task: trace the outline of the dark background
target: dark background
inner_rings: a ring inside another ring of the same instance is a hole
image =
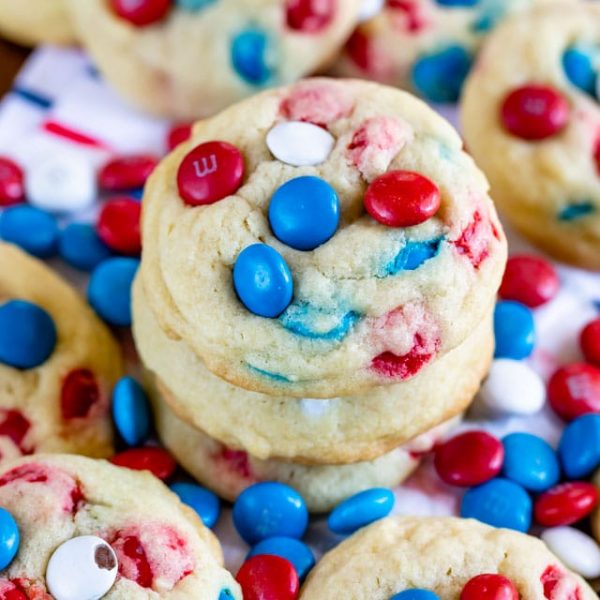
[[[0,96],[4,95],[11,87],[12,81],[29,53],[29,50],[23,48],[2,40],[0,40]]]

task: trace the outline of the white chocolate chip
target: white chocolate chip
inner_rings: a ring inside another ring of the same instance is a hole
[[[335,144],[335,140],[329,132],[322,128],[311,123],[296,121],[287,121],[275,125],[268,133],[266,139],[267,146],[275,158],[287,164],[294,166],[316,166],[327,160]]]

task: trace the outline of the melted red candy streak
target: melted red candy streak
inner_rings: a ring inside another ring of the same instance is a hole
[[[12,409],[0,409],[0,436],[8,437],[19,449],[22,455],[29,454],[34,450],[24,446],[23,441],[31,427],[31,423],[20,411]]]
[[[544,596],[549,600],[584,600],[579,586],[573,587],[572,579],[557,566],[550,565],[545,570],[540,579],[543,586]]]
[[[458,239],[452,242],[458,253],[468,258],[474,268],[477,270],[489,255],[489,247],[487,243],[483,244],[481,243],[485,238],[485,226],[488,222],[478,209],[474,214],[472,220],[461,233]],[[494,236],[498,239],[499,235],[496,229]]]
[[[304,33],[316,33],[320,32],[331,24],[334,19],[336,11],[336,0],[288,0],[286,8],[286,19],[287,25],[290,29]]]
[[[146,554],[145,549],[140,540],[134,536],[123,537],[121,546],[123,554],[133,562],[137,570],[137,573],[134,579],[139,586],[146,588],[151,588],[154,577]],[[119,571],[122,576],[127,577],[121,570],[121,560],[120,562]]]
[[[245,479],[254,479],[247,452],[225,448],[221,452],[216,455],[216,460],[225,462],[227,466]]]
[[[422,4],[415,0],[387,0],[387,5],[389,9],[400,11],[402,12],[405,18],[405,26],[406,30],[412,33],[418,33],[427,26],[427,22],[421,13]]]
[[[65,420],[88,417],[94,406],[100,403],[101,397],[100,390],[93,373],[87,369],[77,369],[69,373],[63,382],[61,393],[61,407],[62,415]]]
[[[425,341],[420,333],[415,333],[414,338],[413,347],[407,354],[400,356],[388,351],[382,353],[375,357],[372,362],[372,367],[378,374],[388,378],[397,378],[403,380],[414,375],[434,357],[435,353],[427,351]],[[436,340],[436,352],[439,346],[439,340]]]

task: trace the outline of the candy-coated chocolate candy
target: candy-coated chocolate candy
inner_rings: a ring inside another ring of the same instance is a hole
[[[0,156],[0,207],[5,207],[20,203],[25,201],[24,174],[20,166],[12,160],[4,156]]]
[[[532,353],[536,340],[534,319],[531,310],[522,304],[514,301],[501,301],[496,304],[494,314],[495,358],[501,358],[522,359],[527,357]]]
[[[389,515],[394,505],[395,500],[393,492],[386,488],[373,488],[358,493],[345,500],[333,509],[328,518],[328,528],[336,534],[348,535],[365,526]]]
[[[201,144],[189,152],[183,160],[178,171],[177,180],[180,197],[187,203],[192,206],[211,204],[237,192],[242,183],[244,175],[244,160],[240,151],[234,146],[226,142],[214,141]]]
[[[143,447],[137,448],[129,449],[117,454],[111,458],[111,462],[115,465],[135,470],[145,470],[149,471],[158,478],[164,481],[173,475],[177,467],[176,462],[166,450],[158,447]]]
[[[518,484],[502,478],[497,478],[467,491],[462,500],[460,513],[463,518],[474,518],[482,522],[495,527],[512,529],[523,532],[527,531],[531,524],[532,502],[527,492]]]
[[[259,316],[270,318],[274,318],[280,315],[290,304],[293,296],[293,282],[291,272],[284,258],[273,248],[264,244],[253,244],[242,251],[237,258],[233,271],[233,282],[238,297],[248,310]]]
[[[95,229],[91,224],[83,223],[71,223],[61,231],[58,244],[59,253],[62,259],[73,267],[85,271],[91,271],[102,262],[112,256],[112,252],[108,246],[100,239]]]
[[[93,372],[88,369],[82,368],[73,370],[67,374],[63,381],[61,391],[61,412],[63,419],[67,420],[79,418],[86,418],[89,414],[91,410],[101,399],[101,392]]]
[[[573,46],[564,51],[562,58],[563,68],[568,79],[574,85],[591,96],[595,96],[597,75],[592,54],[587,49],[582,46],[578,47]]]
[[[128,191],[143,187],[146,181],[158,163],[158,159],[152,155],[131,155],[112,159],[102,167],[98,175],[98,181],[101,188],[106,191]]]
[[[173,125],[169,131],[167,137],[167,147],[169,151],[173,150],[182,143],[186,141],[191,137],[192,133],[192,123],[180,123]]]
[[[266,138],[267,147],[276,159],[284,163],[294,166],[316,166],[326,161],[334,147],[335,139],[327,130],[311,123],[299,121],[287,121],[276,124],[269,132]]]
[[[13,560],[16,555],[19,548],[20,540],[19,530],[16,521],[10,512],[0,506],[0,571],[7,568]]]
[[[128,376],[120,379],[114,387],[112,398],[112,415],[117,430],[123,440],[130,446],[136,446],[146,441],[150,433],[151,425],[151,415],[150,406],[144,390],[136,380]]]
[[[433,592],[429,590],[424,589],[420,589],[415,588],[402,591],[397,594],[393,595],[389,600],[440,600],[438,595]]]
[[[237,574],[236,579],[241,586],[244,600],[294,600],[298,597],[299,587],[299,579],[293,565],[288,561],[280,556],[268,555],[258,555],[250,558],[243,564]]]
[[[56,328],[52,317],[42,308],[30,302],[23,300],[10,300],[0,305],[0,363],[19,369],[29,369],[39,366],[47,360],[54,350],[57,340]]]
[[[116,15],[137,27],[142,27],[154,24],[164,19],[167,15],[171,7],[172,0],[110,0],[110,5],[113,11]]]
[[[499,574],[481,574],[469,580],[463,589],[460,596],[460,600],[519,600],[519,594],[515,586],[510,579]]]
[[[585,363],[574,363],[559,368],[551,377],[548,384],[548,399],[554,411],[565,420],[569,421],[588,413],[600,413],[600,369]]]
[[[218,600],[233,600],[234,597],[232,592],[228,589],[224,588],[220,592]]]
[[[59,230],[57,222],[53,216],[46,212],[28,205],[21,205],[8,208],[0,215],[0,239],[15,244],[27,252],[40,258],[48,258],[55,254],[57,249]]]
[[[312,176],[303,176],[290,180],[277,189],[272,197],[269,208],[269,222],[274,234],[280,241],[297,250],[312,250],[328,241],[335,233],[339,224],[340,203],[337,194],[331,185],[321,178]]]
[[[85,535],[69,539],[56,548],[51,556],[46,569],[46,583],[49,591],[55,600],[99,600],[107,594],[112,587],[117,577],[118,571],[118,561],[115,552],[107,542],[99,537],[91,535]]]
[[[250,486],[239,495],[233,507],[233,519],[235,527],[240,535],[248,544],[252,545],[270,537],[281,536],[300,538],[304,535],[308,522],[308,513],[305,502],[301,496],[292,488],[284,484],[275,482],[262,482]]]
[[[557,293],[559,289],[559,280],[556,271],[550,262],[540,257],[528,255],[518,255],[509,258],[499,291],[499,296],[505,300],[513,300],[532,308],[538,307],[552,299]]]
[[[581,332],[580,337],[580,345],[583,353],[587,361],[600,368],[600,318],[597,318],[586,325]]]
[[[260,542],[253,547],[247,555],[246,560],[254,556],[261,555],[272,555],[279,556],[287,560],[293,565],[300,580],[303,580],[315,564],[315,560],[312,552],[308,546],[299,540],[294,538],[279,536],[266,539]]]
[[[183,503],[191,507],[198,515],[206,527],[213,528],[220,516],[221,507],[219,498],[211,491],[194,483],[182,482],[178,482],[171,485],[170,488],[179,498]]]
[[[556,135],[567,125],[570,115],[570,106],[566,98],[557,90],[550,86],[530,84],[515,89],[507,95],[501,107],[501,120],[506,130],[513,135],[526,140],[536,141],[545,139]]]
[[[543,407],[546,397],[546,387],[540,375],[523,361],[500,358],[493,361],[487,377],[484,381],[479,392],[479,399],[490,412],[499,415],[531,415],[536,413]]]
[[[566,566],[587,579],[595,579],[600,576],[600,547],[591,537],[575,528],[562,526],[546,530],[540,536],[548,547]]]
[[[118,197],[109,200],[103,205],[98,218],[97,227],[98,235],[107,246],[116,252],[127,255],[135,256],[141,253],[141,235],[140,230],[141,204],[132,198],[124,197]]]
[[[532,434],[518,432],[507,435],[502,441],[505,452],[503,471],[503,476],[519,484],[528,490],[538,492],[547,490],[556,484],[560,478],[560,467],[556,453],[546,441],[539,437]]]
[[[365,195],[364,202],[366,210],[374,219],[383,224],[392,227],[409,227],[422,223],[435,215],[440,205],[440,193],[438,188],[431,180],[415,172],[397,170],[388,172],[376,178],[369,186]]]
[[[598,502],[598,492],[595,486],[586,482],[567,482],[556,486],[539,496],[534,505],[534,517],[539,524],[550,527],[562,525],[570,525],[583,519],[594,509]]]
[[[317,33],[329,26],[335,17],[336,7],[335,0],[287,0],[286,9],[286,16],[287,26],[293,30],[305,33]]]
[[[494,436],[484,431],[468,431],[452,438],[436,448],[434,463],[436,471],[442,480],[450,485],[463,486],[467,487],[483,483],[495,477],[501,471],[504,455],[503,444]]]
[[[118,326],[129,326],[131,322],[131,287],[140,262],[132,258],[111,258],[100,264],[92,273],[88,287],[88,301],[101,318],[110,324]]]
[[[231,45],[231,62],[234,69],[241,79],[251,85],[257,86],[265,84],[273,75],[273,65],[271,64],[275,51],[271,46],[271,42],[266,32],[257,28],[251,28],[242,31],[235,36]]]
[[[600,414],[587,414],[572,421],[564,430],[558,448],[559,455],[563,469],[567,477],[571,479],[586,477],[596,470],[600,465]]]

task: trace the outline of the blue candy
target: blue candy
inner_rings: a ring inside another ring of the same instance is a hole
[[[454,45],[433,53],[424,55],[413,64],[411,76],[414,88],[429,101],[441,103],[456,102],[459,98],[463,83],[470,69],[472,62],[472,58],[468,51],[461,46]]]
[[[151,413],[149,403],[145,392],[138,382],[131,377],[122,377],[114,387],[112,398],[112,415],[117,430],[123,440],[130,446],[136,446],[141,444],[150,436],[151,422]]]
[[[273,555],[282,557],[289,561],[294,567],[300,580],[304,579],[315,563],[313,553],[307,545],[297,539],[288,537],[274,537],[263,540],[253,547],[247,555],[246,560],[257,555]]]
[[[219,518],[221,509],[219,498],[212,492],[194,483],[179,482],[171,485],[170,488],[180,499],[185,504],[189,506],[198,514],[205,526],[211,528],[215,525]]]
[[[512,529],[523,532],[527,531],[531,525],[532,503],[531,499],[527,492],[518,484],[501,478],[496,478],[476,487],[469,489],[463,497],[460,514],[464,518],[473,518],[495,527]]]
[[[190,12],[195,12],[203,9],[216,2],[216,0],[176,0],[176,6],[181,9]]]
[[[572,84],[586,93],[595,97],[596,91],[596,84],[597,74],[595,70],[592,55],[582,48],[572,47],[564,51],[562,59],[563,68],[567,77]]]
[[[519,484],[528,490],[538,492],[544,491],[556,485],[560,478],[560,466],[555,452],[549,444],[540,437],[527,433],[512,433],[503,438],[505,454],[503,469],[503,476]]]
[[[576,479],[585,478],[600,466],[600,414],[587,414],[572,421],[564,430],[558,448],[559,456],[566,476],[570,479]]]
[[[420,241],[408,241],[402,248],[391,263],[386,266],[383,272],[380,276],[386,276],[395,275],[403,271],[412,271],[417,269],[426,262],[438,255],[444,238],[437,238],[432,240]]]
[[[19,548],[20,540],[19,530],[16,522],[10,512],[5,509],[0,507],[0,572],[8,567],[15,557]]]
[[[299,336],[317,340],[341,342],[360,320],[361,316],[353,311],[330,311],[313,306],[307,303],[294,303],[278,318],[285,328]]]
[[[437,4],[442,6],[453,7],[472,7],[477,5],[481,0],[436,0]]]
[[[95,229],[92,225],[83,223],[72,223],[61,232],[59,242],[59,252],[62,258],[69,264],[78,269],[86,271],[91,271],[102,262],[112,256],[112,252],[102,241],[98,236]]]
[[[136,259],[118,257],[109,259],[100,264],[92,273],[88,287],[88,301],[101,318],[112,325],[121,326],[129,326],[131,322],[131,287],[140,262]]]
[[[52,317],[44,310],[35,304],[22,300],[12,300],[0,305],[0,362],[16,368],[27,369],[36,367],[44,363],[50,356],[54,350],[57,340],[56,328]]]
[[[20,205],[7,208],[0,216],[0,237],[5,241],[17,245],[27,252],[40,258],[47,258],[52,256],[56,253],[59,234],[59,229],[55,217],[39,209],[26,205]]]
[[[270,63],[271,54],[270,43],[269,39],[266,33],[258,29],[248,29],[237,34],[233,40],[231,46],[231,59],[234,69],[243,80],[252,85],[261,85],[266,83],[273,76],[273,69]]]
[[[535,326],[532,311],[522,304],[514,301],[503,301],[497,303],[494,312],[495,358],[507,358],[519,360],[527,357],[532,353],[535,343]]]
[[[385,488],[372,488],[356,494],[336,506],[329,516],[328,521],[328,528],[335,533],[347,535],[352,533],[358,529],[387,516],[393,508],[395,499],[392,491]]]
[[[269,208],[269,219],[272,231],[280,241],[295,249],[305,251],[314,249],[328,241],[335,233],[339,224],[340,203],[336,192],[331,185],[321,178],[312,176],[303,176],[291,180],[279,187],[272,197]]]
[[[239,298],[249,311],[257,315],[270,318],[278,317],[290,304],[293,296],[293,282],[291,272],[284,258],[273,248],[264,244],[254,244],[244,249],[239,255],[234,266],[233,273],[234,287]]]
[[[233,507],[233,522],[239,534],[248,544],[253,545],[267,538],[283,536],[287,537],[300,538],[304,535],[308,522],[308,511],[304,500],[294,489],[284,484],[275,482],[265,482],[251,485],[239,495]]]
[[[439,600],[438,595],[433,592],[429,590],[421,589],[408,589],[392,596],[389,600]]]
[[[562,221],[572,221],[583,218],[596,212],[596,209],[593,203],[588,201],[581,201],[568,204],[563,208],[562,208],[558,214],[558,219]]]
[[[218,600],[234,600],[234,597],[232,592],[228,589],[222,589],[220,592]]]

